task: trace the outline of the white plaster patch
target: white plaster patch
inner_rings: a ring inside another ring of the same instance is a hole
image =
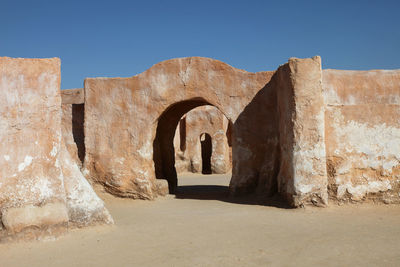
[[[152,88],[154,89],[161,95],[166,91],[168,90],[168,86],[169,80],[168,75],[167,75],[163,73],[159,73],[159,74],[153,76],[152,79]]]
[[[349,172],[352,166],[351,162],[349,161],[345,161],[341,163],[336,170],[336,173],[341,175],[345,174]]]
[[[136,177],[135,180],[138,184],[139,188],[143,190],[144,189],[148,191],[151,191],[151,187],[149,182],[147,178],[148,177],[148,173],[147,171],[143,171],[139,170],[138,172],[143,178]]]
[[[57,155],[58,150],[56,146],[54,145],[50,153],[51,156],[54,157]]]
[[[325,85],[323,89],[324,98],[324,102],[328,104],[338,104],[342,102],[335,89],[331,85],[327,85],[323,84]]]
[[[311,192],[313,188],[313,185],[307,184],[297,184],[296,188],[297,188],[300,193],[305,194]]]
[[[39,199],[47,199],[53,196],[53,191],[51,188],[51,184],[49,180],[45,178],[38,178],[37,182],[33,184],[32,192],[38,192],[39,194]]]
[[[382,166],[384,170],[388,171],[390,174],[392,171],[393,167],[397,166],[399,163],[399,161],[394,159],[390,160],[388,160],[383,162]]]
[[[393,169],[399,167],[400,135],[400,129],[383,123],[371,126],[365,123],[361,123],[353,120],[348,121],[344,118],[339,109],[333,109],[333,123],[332,127],[334,130],[333,135],[335,136],[337,147],[334,152],[334,155],[344,159],[337,168],[336,173],[336,182],[338,186],[337,195],[339,199],[343,197],[346,192],[350,193],[353,200],[360,200],[368,193],[384,192],[391,189],[390,181],[387,177],[393,174]],[[362,170],[357,182],[352,182],[352,169]],[[380,175],[380,179],[388,179],[386,180],[377,180],[376,175]],[[375,175],[370,176],[370,170],[374,171]]]
[[[144,145],[139,149],[137,151],[141,157],[145,158],[146,159],[151,159],[152,157],[152,150],[151,145],[147,143],[147,144]]]
[[[315,174],[314,168],[312,160],[306,160],[305,158],[301,158],[300,161],[301,161],[300,164],[296,164],[297,168],[297,170],[302,171],[306,173],[313,174]],[[296,157],[295,159],[296,161],[300,158]]]
[[[189,80],[191,72],[190,66],[187,66],[186,70],[182,70],[179,72],[179,76],[180,76],[183,83],[186,84]]]
[[[352,199],[355,200],[360,200],[368,193],[372,193],[383,192],[391,189],[392,188],[389,181],[387,180],[385,181],[369,181],[368,183],[360,185],[353,186],[351,183],[347,183],[342,185],[339,185],[337,193],[337,198],[342,198],[346,191],[352,195]]]
[[[20,172],[24,170],[25,168],[31,164],[33,158],[31,156],[27,155],[24,160],[24,162],[19,164],[18,167],[18,171]]]
[[[4,159],[7,161],[11,160],[10,159],[10,156],[8,155],[4,155]]]
[[[352,159],[350,160],[362,165],[356,167],[366,168],[370,167],[375,169],[382,167],[387,171],[391,172],[392,168],[399,165],[399,159],[397,158],[400,150],[400,129],[384,124],[378,124],[371,127],[364,123],[360,123],[352,120],[345,123],[345,120],[339,110],[336,110],[334,114],[334,126],[333,124],[334,133],[337,138],[338,149],[335,150],[335,154],[339,156],[344,153],[349,154],[354,153],[357,158]]]
[[[320,142],[312,146],[307,143],[297,144],[295,149],[294,156],[294,161],[295,169],[299,171],[302,171],[308,175],[324,175],[324,173],[320,173],[325,167],[325,148],[324,143]],[[296,170],[296,172],[296,176],[299,176]],[[305,149],[311,147],[313,149]]]
[[[241,83],[241,88],[244,89],[251,88],[252,84],[247,78],[245,81],[244,79]]]
[[[86,169],[83,169],[82,173],[85,177],[89,175],[89,173],[90,173],[88,169],[84,168]]]

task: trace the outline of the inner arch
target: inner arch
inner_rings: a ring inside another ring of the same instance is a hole
[[[179,102],[172,105],[163,112],[159,118],[155,138],[153,144],[153,156],[156,178],[159,179],[167,179],[170,193],[174,193],[177,186],[177,173],[175,167],[175,154],[173,142],[176,128],[182,116],[191,110],[197,107],[211,104],[202,98],[195,98],[188,100]]]

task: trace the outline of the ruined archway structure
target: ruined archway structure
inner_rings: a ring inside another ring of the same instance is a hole
[[[173,135],[181,115],[198,106],[209,104],[216,107],[235,125],[235,130],[240,129],[235,135],[234,146],[238,153],[233,152],[233,162],[234,168],[231,189],[235,193],[250,191],[264,178],[272,180],[275,164],[268,167],[262,162],[276,157],[278,139],[277,135],[276,106],[274,91],[266,87],[274,72],[249,73],[235,68],[216,60],[195,57],[169,60],[158,64],[141,74],[130,78],[90,78],[85,80],[85,140],[86,147],[85,170],[86,174],[105,185],[110,192],[124,196],[152,199],[157,195],[161,187],[156,177],[156,171],[154,161],[153,146],[160,120],[166,111],[174,115],[167,116],[165,124],[168,130],[163,137],[172,141]],[[251,131],[258,124],[259,130]],[[264,123],[256,123],[261,119]],[[167,151],[173,156],[172,151]]]
[[[166,185],[155,177],[169,179],[170,190],[176,185],[175,171],[172,167],[174,158],[172,141],[174,132],[181,116],[188,111],[198,106],[211,105],[219,109],[232,124],[233,138],[232,142],[233,166],[230,191],[233,195],[254,192],[265,196],[278,193],[284,196],[290,204],[297,207],[306,204],[325,205],[329,198],[336,201],[354,201],[372,199],[388,202],[399,202],[399,182],[400,126],[399,117],[400,71],[353,71],[321,70],[321,61],[319,57],[304,59],[292,58],[276,71],[252,73],[237,69],[214,59],[194,57],[168,60],[157,64],[145,72],[131,78],[90,78],[85,80],[85,140],[86,145],[85,172],[87,176],[101,183],[111,192],[118,195],[137,198],[150,199],[165,192]],[[160,139],[163,152],[161,162],[159,156]]]
[[[85,174],[100,182],[111,192],[122,196],[149,199],[154,198],[165,185],[156,180],[158,161],[154,161],[153,144],[157,136],[157,127],[166,127],[159,134],[171,144],[177,123],[182,115],[195,107],[208,104],[217,107],[233,124],[233,170],[230,188],[232,195],[257,191],[261,194],[282,193],[295,207],[310,202],[325,204],[328,198],[324,135],[324,101],[322,91],[320,58],[306,59],[292,59],[276,72],[249,73],[213,59],[194,57],[168,60],[157,64],[145,72],[131,78],[89,78],[85,80],[85,141],[86,147]],[[165,152],[173,156],[173,145]],[[168,168],[165,172],[176,171]]]
[[[63,107],[61,112],[60,79],[60,59],[14,59],[0,57],[0,166],[0,238],[26,230],[34,235],[66,229],[70,225],[88,225],[94,223],[113,223],[101,201],[78,169],[84,153],[83,175],[102,184],[108,191],[119,196],[148,199],[165,194],[168,188],[166,180],[156,179],[162,165],[170,166],[173,159],[173,134],[181,115],[198,106],[209,105],[217,107],[230,122],[233,166],[230,188],[231,194],[256,193],[265,196],[278,193],[284,196],[292,206],[298,207],[306,204],[325,205],[329,198],[335,201],[358,201],[371,199],[388,203],[400,203],[400,175],[400,70],[350,71],[322,70],[320,57],[304,59],[292,58],[275,71],[252,73],[237,69],[216,60],[198,57],[174,59],[159,63],[143,73],[129,78],[89,78],[85,80],[84,99],[81,90],[63,93]],[[172,168],[164,168],[161,175],[168,179],[170,187],[176,185],[167,172],[174,172]],[[84,104],[84,134],[82,134],[82,119],[77,116]],[[74,142],[80,142],[78,148],[74,149]],[[157,153],[159,147],[164,153]]]

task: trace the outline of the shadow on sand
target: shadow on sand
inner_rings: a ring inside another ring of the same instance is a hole
[[[278,195],[274,195],[276,196],[266,198],[264,197],[262,198],[258,196],[254,195],[250,195],[238,197],[236,196],[234,197],[229,195],[229,187],[220,185],[185,185],[181,186],[178,186],[175,192],[175,197],[178,199],[184,199],[207,200],[216,200],[225,202],[229,203],[249,205],[259,205],[268,206],[286,209],[293,209]]]

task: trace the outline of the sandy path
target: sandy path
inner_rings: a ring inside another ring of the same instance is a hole
[[[400,266],[400,206],[373,205],[351,206],[333,206],[326,209],[316,208],[299,209],[295,210],[255,205],[229,203],[225,201],[215,200],[221,196],[213,191],[223,192],[226,188],[217,186],[211,187],[183,187],[180,199],[170,196],[152,201],[136,201],[128,199],[119,199],[105,194],[101,194],[116,222],[116,226],[108,227],[100,226],[92,228],[72,230],[69,234],[55,241],[0,244],[0,266],[264,266],[268,265],[299,266],[319,265],[338,266],[365,266]],[[191,175],[178,180],[183,185],[203,184],[226,185],[229,177],[225,175],[199,176]],[[202,194],[192,195],[200,190]]]

